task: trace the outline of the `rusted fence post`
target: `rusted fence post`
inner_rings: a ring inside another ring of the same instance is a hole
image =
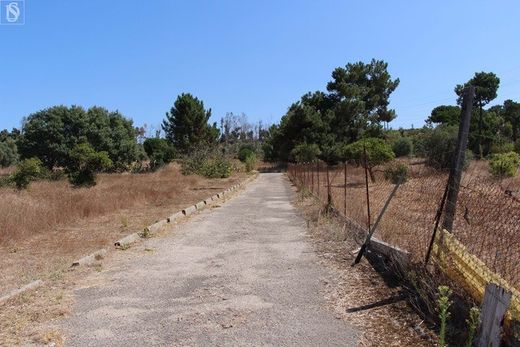
[[[320,195],[320,163],[319,159],[316,163],[316,170],[318,173],[318,199],[321,200]]]
[[[311,191],[314,195],[314,171],[312,163],[311,164],[310,162],[309,167],[311,171]]]
[[[330,183],[329,164],[327,163],[325,163],[326,167],[326,171],[327,189],[327,209],[329,209],[333,206],[332,202],[331,189]]]
[[[344,215],[346,218],[347,214],[347,163],[345,160],[344,165]]]

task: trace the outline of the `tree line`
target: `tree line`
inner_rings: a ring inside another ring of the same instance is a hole
[[[247,145],[254,149],[260,148],[258,133],[264,133],[261,124],[254,126],[249,123],[246,116],[236,117],[230,113],[222,118],[220,129],[215,122],[210,125],[211,109],[205,109],[203,101],[192,95],[183,93],[177,97],[172,107],[166,114],[161,127],[164,133],[162,138],[159,132],[154,137],[144,138],[144,127],[134,127],[133,121],[117,111],[110,111],[105,108],[96,106],[86,109],[79,106],[53,106],[34,113],[23,119],[21,129],[6,130],[0,131],[0,166],[5,167],[18,164],[18,172],[10,178],[20,188],[25,188],[33,179],[67,176],[74,186],[90,186],[95,184],[96,172],[119,172],[129,170],[140,172],[157,169],[177,158],[188,158],[196,152],[210,158],[214,165],[210,165],[208,160],[203,160],[204,173],[213,177],[229,175],[231,168],[228,162],[216,164],[216,153],[226,153],[230,156],[237,156],[241,146]],[[145,168],[142,162],[148,162]]]

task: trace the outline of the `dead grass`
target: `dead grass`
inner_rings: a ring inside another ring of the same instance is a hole
[[[32,279],[50,276],[58,269],[68,266],[76,258],[108,245],[127,234],[141,230],[157,220],[168,216],[180,208],[207,197],[232,185],[244,178],[244,174],[236,174],[227,179],[207,179],[197,176],[183,176],[177,165],[171,165],[155,173],[139,174],[108,174],[100,175],[98,184],[92,188],[71,188],[67,181],[51,182],[45,181],[33,183],[27,191],[20,192],[7,188],[0,188],[0,256],[2,263],[0,270],[0,293],[16,287]]]

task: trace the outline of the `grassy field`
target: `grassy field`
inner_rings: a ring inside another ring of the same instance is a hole
[[[17,191],[11,188],[0,188],[0,256],[2,263],[0,270],[0,294],[34,279],[52,276],[55,272],[70,266],[72,261],[101,247],[110,245],[116,240],[126,235],[140,230],[159,219],[164,218],[183,207],[221,191],[245,178],[245,174],[237,173],[226,179],[206,179],[196,175],[184,176],[177,165],[172,164],[156,172],[143,174],[103,174],[99,176],[98,184],[92,188],[72,188],[66,180],[33,182],[27,191]]]

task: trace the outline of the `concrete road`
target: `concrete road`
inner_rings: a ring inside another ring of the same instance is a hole
[[[217,208],[206,211],[179,227],[169,236],[147,240],[146,247],[156,249],[143,257],[132,257],[121,265],[98,274],[102,278],[95,285],[75,290],[76,304],[73,314],[63,322],[67,345],[76,346],[356,346],[358,333],[325,308],[322,293],[323,279],[331,274],[318,263],[312,248],[305,239],[305,223],[291,204],[294,194],[283,174],[262,174],[236,197]]]

